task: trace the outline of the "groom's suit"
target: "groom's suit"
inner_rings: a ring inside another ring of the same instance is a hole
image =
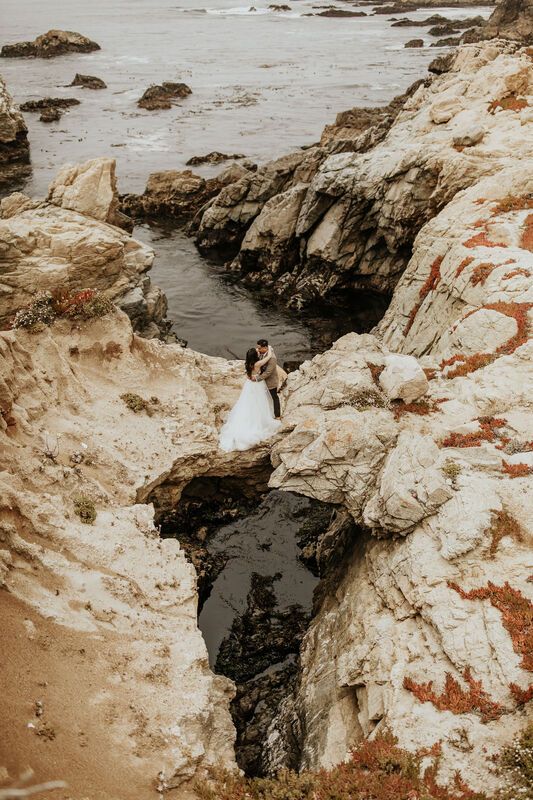
[[[281,413],[278,392],[278,383],[279,381],[277,369],[277,359],[274,350],[269,360],[261,369],[260,373],[257,377],[257,380],[264,380],[273,400],[274,408],[274,415],[276,419],[280,418]]]

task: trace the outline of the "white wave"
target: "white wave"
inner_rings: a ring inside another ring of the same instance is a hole
[[[166,129],[165,131],[156,131],[146,134],[139,134],[128,137],[124,143],[127,148],[135,152],[142,152],[148,150],[158,152],[167,152],[170,148]]]

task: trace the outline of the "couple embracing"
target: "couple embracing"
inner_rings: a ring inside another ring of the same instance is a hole
[[[273,349],[265,339],[259,339],[256,347],[247,350],[245,368],[247,379],[239,397],[220,432],[219,444],[222,451],[246,450],[275,434],[280,429],[280,403],[278,391],[288,375],[278,366],[276,356]]]

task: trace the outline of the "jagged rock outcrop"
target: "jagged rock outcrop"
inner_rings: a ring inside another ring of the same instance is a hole
[[[408,97],[392,125],[368,129],[350,143],[343,143],[342,152],[334,155],[317,148],[287,156],[224,188],[202,214],[197,233],[198,246],[203,251],[239,252],[232,265],[246,283],[268,287],[297,308],[342,291],[369,289],[386,292],[394,288],[409,259],[414,238],[424,223],[437,214],[459,191],[507,165],[514,158],[525,158],[531,149],[523,127],[530,119],[532,62],[525,49],[517,53],[517,45],[499,42],[463,47],[436,78],[429,79]],[[473,125],[484,134],[470,147],[456,145],[457,137],[471,130]]]
[[[101,78],[94,76],[87,75],[76,73],[75,77],[69,86],[79,86],[83,88],[88,88],[94,90],[98,90],[107,88],[106,84]]]
[[[463,42],[475,42],[495,38],[507,39],[521,42],[525,44],[533,44],[533,0],[501,0],[496,6],[489,19],[480,26],[466,32],[463,36]]]
[[[244,381],[243,366],[134,336],[128,318],[118,310],[93,322],[62,320],[39,332],[21,330],[0,332],[0,568],[1,650],[11,655],[3,667],[0,761],[15,776],[21,759],[30,764],[42,780],[64,778],[70,797],[153,797],[155,791],[179,786],[178,797],[189,798],[188,785],[214,765],[234,767],[233,744],[235,734],[229,711],[232,682],[209,671],[206,648],[196,622],[197,600],[195,575],[176,539],[161,539],[154,525],[154,507],[143,503],[156,486],[171,482],[175,499],[190,480],[202,474],[238,476],[267,461],[267,447],[241,454],[222,454],[217,447],[217,428]],[[147,402],[149,412],[131,410],[121,396],[138,392]],[[91,525],[82,522],[81,513],[97,515]]]
[[[0,188],[4,188],[9,185],[20,181],[30,173],[30,155],[26,124],[22,115],[14,103],[5,83],[0,76]]]
[[[63,166],[49,187],[47,201],[64,209],[75,211],[81,214],[127,230],[132,228],[131,220],[119,211],[119,202],[117,190],[116,169],[116,163],[114,159],[108,158],[97,158],[81,164]]]
[[[526,723],[532,691],[531,622],[533,595],[528,564],[533,538],[532,500],[533,480],[532,424],[533,222],[533,188],[530,153],[457,194],[418,234],[411,259],[395,291],[390,308],[373,336],[349,335],[289,376],[286,392],[285,434],[274,447],[271,485],[344,506],[362,528],[337,569],[338,583],[326,596],[302,643],[299,687],[282,705],[269,733],[270,768],[286,763],[288,743],[298,730],[303,767],[329,766],[344,760],[355,742],[387,726],[409,750],[442,742],[441,780],[451,780],[456,769],[476,789],[492,793],[500,781],[492,758]],[[395,370],[399,385],[406,371],[391,352],[416,356],[428,379],[427,393],[414,402],[389,402],[385,394]],[[526,121],[507,114],[506,138],[515,124],[524,136]]]
[[[50,58],[68,53],[86,53],[100,50],[100,46],[89,38],[76,32],[53,29],[35,38],[35,40],[4,45],[0,52],[0,57],[13,58],[35,57]]]
[[[105,292],[107,296],[128,312],[137,330],[147,337],[165,336],[171,324],[166,318],[166,298],[158,287],[152,286],[147,273],[153,262],[154,252],[115,224],[130,224],[117,209],[114,160],[96,159],[81,165],[66,166],[52,183],[46,201],[31,200],[23,194],[14,194],[2,200],[0,222],[0,322],[5,326],[16,311],[32,302],[39,291],[67,288],[72,289],[96,288]]]
[[[189,170],[179,171],[174,170],[152,173],[149,178],[143,195],[127,194],[120,196],[120,206],[123,212],[135,218],[171,217],[180,222],[190,221],[205,205],[210,200],[218,194],[224,186],[234,182],[250,172],[245,166],[235,164],[230,166],[214,178],[206,179]]]

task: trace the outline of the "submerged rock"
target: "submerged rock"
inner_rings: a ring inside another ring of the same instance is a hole
[[[10,94],[4,81],[0,78],[0,187],[4,188],[19,182],[28,175],[31,170],[30,163],[30,152],[26,125],[23,117]]]
[[[34,57],[49,58],[72,52],[85,53],[91,52],[101,49],[97,43],[78,33],[74,32],[53,29],[39,36],[34,40],[3,46],[0,52],[0,57],[12,58],[19,57]]]
[[[229,160],[239,160],[247,158],[242,154],[227,154],[218,151],[214,151],[202,156],[192,156],[186,163],[187,166],[195,166],[203,164],[217,164]]]
[[[424,46],[424,40],[422,39],[411,39],[404,44],[404,48],[420,48]]]
[[[38,100],[27,101],[21,105],[21,110],[28,112],[41,112],[40,116],[40,120],[44,122],[49,122],[56,121],[60,119],[64,111],[73,106],[79,105],[80,101],[74,98],[53,98],[49,97]]]
[[[88,88],[94,90],[98,90],[107,88],[107,84],[101,79],[97,77],[93,76],[77,73],[69,86],[80,86],[84,88]]]
[[[334,7],[336,8],[330,8],[311,15],[313,16],[324,17],[330,17],[334,18],[337,17],[341,18],[352,17],[363,17],[367,16],[366,12],[356,11],[352,11],[345,9]]]
[[[158,110],[171,108],[173,104],[176,100],[185,98],[193,92],[185,83],[165,82],[160,85],[153,85],[148,88],[137,102],[138,106],[147,110]]]

